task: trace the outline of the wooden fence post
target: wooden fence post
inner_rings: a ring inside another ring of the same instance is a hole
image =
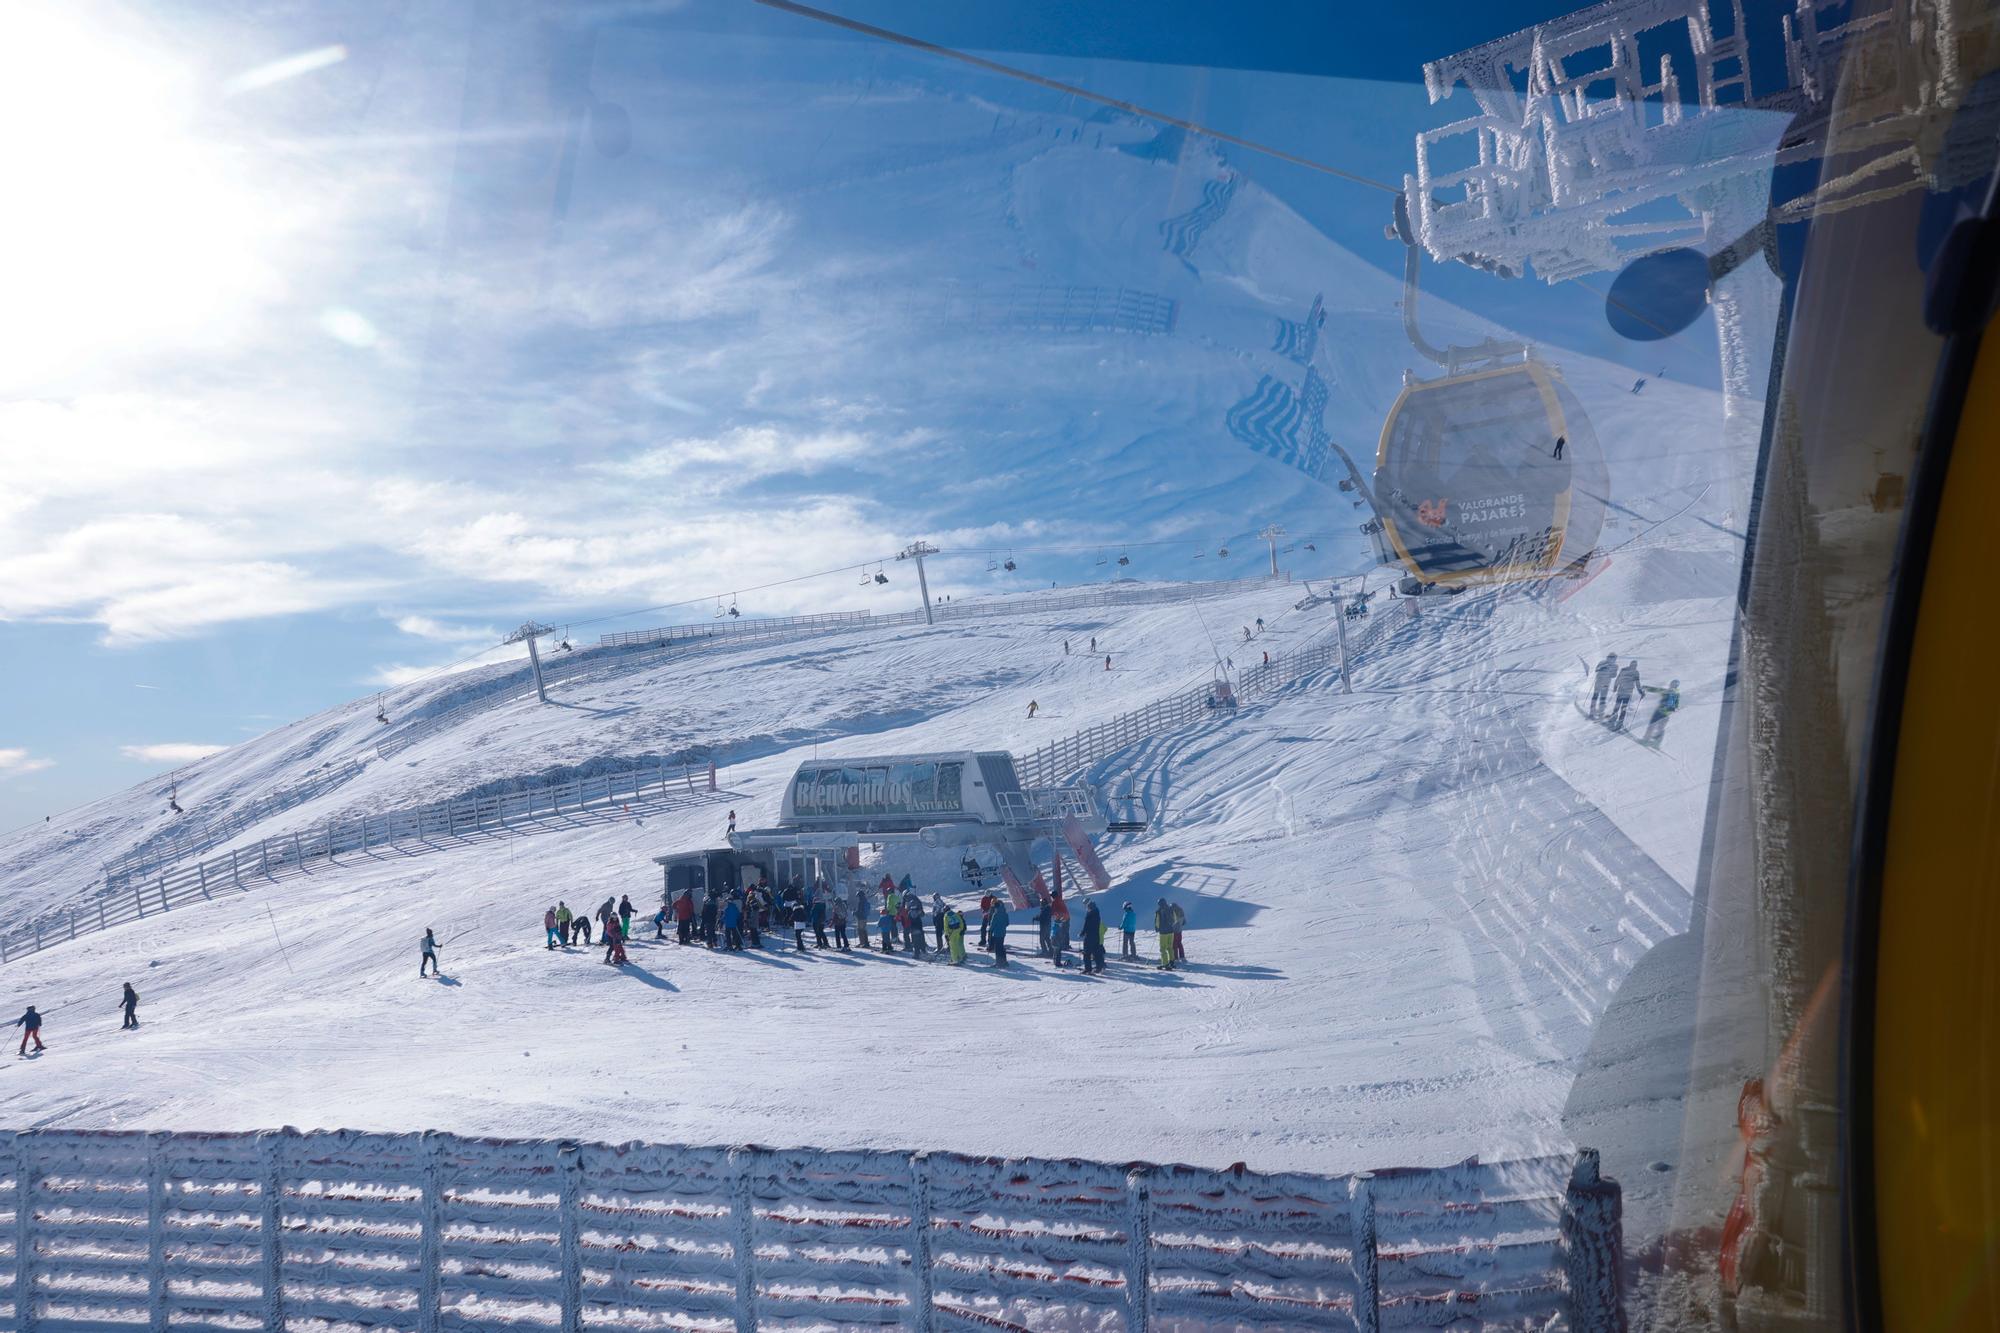
[[[736,1225],[734,1239],[737,1285],[736,1327],[739,1333],[755,1333],[757,1326],[756,1306],[757,1294],[754,1266],[754,1199],[750,1179],[750,1162],[757,1153],[756,1149],[732,1149],[728,1157],[732,1170],[732,1209]]]
[[[283,1177],[286,1164],[285,1146],[296,1131],[288,1128],[258,1135],[260,1155],[260,1225],[262,1286],[264,1291],[264,1327],[267,1333],[285,1333],[286,1317],[284,1312],[282,1215]]]
[[[1152,1299],[1150,1264],[1150,1187],[1146,1168],[1136,1168],[1128,1173],[1126,1185],[1127,1199],[1126,1222],[1127,1237],[1126,1284],[1126,1322],[1129,1333],[1145,1333],[1149,1329]]]
[[[167,1333],[170,1323],[166,1297],[165,1219],[168,1181],[165,1153],[171,1134],[156,1131],[147,1135],[148,1213],[148,1239],[146,1275],[150,1333]]]
[[[35,1170],[33,1162],[33,1132],[17,1132],[11,1136],[13,1151],[12,1173],[15,1181],[15,1274],[12,1299],[15,1307],[14,1328],[22,1333],[34,1333],[39,1313],[35,1282],[34,1262],[36,1242],[34,1233],[35,1205]]]
[[[582,1188],[582,1159],[577,1145],[571,1142],[555,1144],[559,1197],[559,1250],[561,1279],[560,1326],[562,1333],[582,1333],[582,1284],[580,1230],[580,1216]]]
[[[931,1241],[933,1228],[930,1178],[927,1154],[917,1153],[909,1160],[912,1172],[910,1233],[912,1326],[921,1333],[934,1333],[935,1324]]]
[[[1378,1333],[1380,1316],[1379,1259],[1371,1173],[1362,1172],[1350,1178],[1352,1248],[1351,1262],[1356,1282],[1355,1322],[1360,1333]]]
[[[135,883],[133,888],[138,915],[142,920],[145,914],[142,892],[140,886]]]
[[[1626,1333],[1621,1287],[1622,1239],[1622,1194],[1617,1182],[1601,1177],[1598,1149],[1579,1149],[1566,1191],[1560,1226],[1562,1261],[1566,1281],[1565,1308],[1571,1333]]]
[[[420,1140],[422,1161],[420,1234],[419,1239],[417,1325],[419,1333],[438,1333],[441,1301],[441,1248],[443,1225],[443,1188],[445,1136],[437,1131],[425,1131]]]

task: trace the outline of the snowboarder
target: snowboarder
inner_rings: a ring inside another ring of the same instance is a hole
[[[436,953],[438,946],[432,929],[427,927],[421,942],[420,978],[426,975],[425,969],[430,968],[430,975],[439,975],[438,964]]]
[[[1158,942],[1159,966],[1162,970],[1170,970],[1174,967],[1172,910],[1162,897],[1156,904],[1155,919],[1155,929]]]
[[[555,910],[551,907],[545,911],[544,921],[546,936],[546,949],[552,951],[557,948],[558,932],[558,919]]]
[[[556,912],[556,920],[560,940],[563,946],[568,947],[572,939],[572,914],[565,901],[559,900]]]
[[[1103,939],[1104,926],[1099,908],[1094,901],[1087,899],[1083,925],[1083,969],[1086,974],[1103,974],[1106,960]]]
[[[617,914],[620,918],[621,936],[626,939],[630,939],[630,922],[634,909],[628,894],[621,896],[617,909]]]
[[[14,1021],[14,1025],[24,1028],[20,1045],[19,1054],[26,1055],[29,1041],[34,1041],[37,1053],[46,1049],[39,1035],[42,1022],[42,1018],[33,1005],[29,1005],[21,1018]]]
[[[854,889],[852,902],[853,912],[860,947],[865,950],[870,947],[868,938],[869,898],[865,884],[857,883]]]
[[[123,984],[123,992],[120,1003],[123,1013],[122,1030],[136,1029],[139,1025],[136,1016],[136,1011],[139,1000],[138,993],[129,981]]]
[[[1027,719],[1034,719],[1038,710],[1038,702],[1031,699],[1027,711]]]
[[[988,938],[991,951],[994,955],[996,967],[1003,968],[1007,966],[1006,947],[1006,934],[1010,921],[1005,902],[995,899],[988,930]]]
[[[1588,716],[1594,719],[1601,715],[1615,675],[1618,669],[1618,661],[1616,653],[1608,653],[1596,666],[1593,673],[1593,686]]]
[[[1623,729],[1626,714],[1635,693],[1642,695],[1646,692],[1641,684],[1637,659],[1632,659],[1618,672],[1614,687],[1614,704],[1609,724],[1615,731]]]
[[[1663,739],[1667,721],[1680,706],[1679,680],[1674,678],[1665,690],[1658,691],[1659,699],[1649,720],[1644,742],[1657,748]]]
[[[678,943],[685,945],[691,943],[693,936],[695,911],[691,887],[684,887],[682,894],[674,901],[674,910]]]
[[[1123,904],[1121,927],[1123,937],[1121,957],[1137,960],[1139,956],[1136,945],[1136,912],[1133,904],[1128,901]]]
[[[1186,914],[1183,907],[1177,904],[1171,904],[1170,909],[1172,916],[1173,942],[1173,956],[1176,963],[1187,961],[1184,944],[1184,937],[1186,925]]]
[[[963,915],[954,908],[948,908],[943,915],[945,935],[952,964],[956,965],[963,964],[966,958],[964,943],[966,924]]]

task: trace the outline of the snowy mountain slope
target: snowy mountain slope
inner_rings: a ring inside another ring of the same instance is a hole
[[[581,692],[568,709],[507,705],[324,798],[423,793],[591,753],[653,749],[690,715],[710,718],[740,746],[713,804],[334,868],[48,950],[0,973],[49,1015],[50,1055],[6,1070],[0,1113],[15,1123],[221,1128],[285,1123],[840,1145],[922,1146],[1334,1170],[1568,1147],[1564,1115],[1599,1019],[1628,972],[1687,922],[1687,885],[1669,869],[1699,831],[1685,821],[1707,733],[1682,717],[1657,755],[1580,720],[1558,729],[1575,656],[1675,616],[1690,659],[1714,638],[1714,597],[1599,609],[1485,592],[1425,605],[1360,663],[1354,695],[1319,675],[1232,716],[1150,740],[1092,774],[1114,799],[1127,793],[1152,816],[1147,833],[1107,840],[1111,910],[1168,896],[1189,910],[1191,968],[1175,976],[1124,963],[1098,981],[1027,959],[1005,973],[872,955],[725,954],[644,943],[621,973],[584,951],[545,952],[539,914],[559,897],[580,908],[617,893],[655,902],[655,853],[716,843],[724,804],[753,824],[772,816],[790,770],[815,752],[1030,745],[1205,675],[1210,633],[1265,616],[1275,654],[1327,632],[1325,608],[1291,613],[1296,587],[1224,602],[1130,609],[1095,623],[1015,621],[742,650]],[[1598,1142],[1632,1194],[1634,1234],[1646,1226],[1650,1163],[1673,1155],[1652,1129]],[[969,904],[953,853],[910,848],[869,863]],[[446,982],[416,980],[415,939],[429,925],[446,941]],[[141,1033],[120,1035],[109,1020],[121,979],[146,996]],[[1623,1135],[1641,1109],[1593,1103],[1592,1133]],[[1107,642],[1118,669],[1059,650],[1063,631]],[[1614,791],[1601,810],[1580,792],[1599,779]]]

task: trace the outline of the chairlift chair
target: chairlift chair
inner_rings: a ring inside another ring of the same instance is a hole
[[[890,580],[880,567],[873,575],[873,582],[877,585],[886,585]]]
[[[1122,551],[1117,560],[1117,565],[1121,567],[1129,566],[1131,562],[1130,560],[1129,553]]]
[[[1317,548],[1313,543],[1306,543],[1304,549],[1309,552],[1316,552]]]
[[[1229,556],[1229,549],[1225,546],[1219,548],[1217,554],[1218,558],[1223,558]]]
[[[1003,562],[1002,568],[1008,572],[1016,572],[1017,566],[1010,553],[1009,558]]]
[[[1101,567],[1107,563],[1107,558],[1101,547],[1098,552],[1094,564]]]
[[[729,608],[727,613],[732,618],[738,618],[740,614],[737,604],[736,596],[732,594]]]
[[[989,559],[986,566],[988,572],[998,572],[1000,568],[999,562],[993,559]]]

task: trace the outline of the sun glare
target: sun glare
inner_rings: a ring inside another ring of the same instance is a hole
[[[246,178],[236,154],[200,138],[193,127],[203,91],[192,72],[77,6],[31,4],[12,7],[0,22],[0,173],[10,199],[0,216],[0,285],[8,309],[0,327],[0,389],[57,388],[127,359],[169,356],[226,342],[256,299],[273,294],[279,281],[269,252],[275,214]]]

